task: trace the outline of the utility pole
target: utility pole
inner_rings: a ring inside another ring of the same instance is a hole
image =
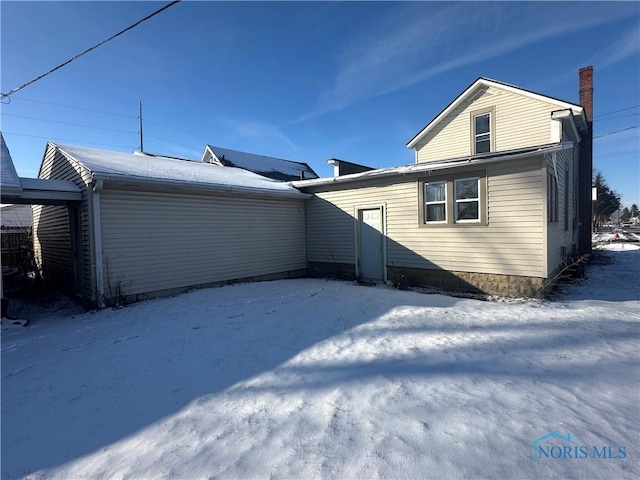
[[[140,150],[143,154],[144,153],[143,146],[143,126],[142,107],[142,103],[140,100],[139,107],[139,123],[140,143]]]

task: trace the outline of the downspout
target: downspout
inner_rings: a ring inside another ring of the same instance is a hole
[[[103,179],[97,179],[92,189],[93,231],[95,251],[96,285],[98,307],[103,308],[105,305],[105,296],[104,273],[101,221],[101,216],[100,193],[103,188]]]

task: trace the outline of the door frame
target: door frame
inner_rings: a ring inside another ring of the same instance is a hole
[[[356,278],[360,278],[362,269],[362,265],[360,247],[360,238],[361,234],[360,223],[360,212],[364,210],[380,210],[381,217],[382,255],[382,264],[383,282],[387,283],[388,279],[387,270],[387,243],[386,239],[387,221],[386,213],[387,207],[386,203],[378,203],[374,204],[362,204],[353,206],[354,226],[355,233],[354,238],[355,243],[354,248],[355,258],[354,258]]]

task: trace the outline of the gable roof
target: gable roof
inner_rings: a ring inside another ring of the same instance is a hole
[[[526,96],[534,99],[555,105],[560,109],[571,109],[574,113],[582,117],[586,120],[583,107],[577,104],[558,99],[527,90],[513,85],[486,78],[480,77],[475,81],[457,97],[430,122],[407,143],[407,148],[414,148],[420,140],[451,112],[462,103],[471,99],[478,89],[484,87],[491,87],[503,90],[508,92]]]
[[[287,183],[277,181],[237,168],[223,168],[217,165],[167,157],[143,155],[102,150],[70,145],[49,144],[90,172],[94,178],[121,181],[147,182],[186,186],[223,187],[228,191],[251,193],[266,192],[284,195],[301,195],[300,192]]]
[[[319,178],[316,172],[306,163],[287,160],[244,152],[208,145],[207,144],[202,159],[203,162],[208,162],[207,157],[211,158],[212,162],[222,166],[237,167],[267,177],[277,180],[285,181],[300,180],[302,172],[305,179]]]

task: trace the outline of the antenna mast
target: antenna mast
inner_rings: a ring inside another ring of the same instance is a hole
[[[143,126],[142,107],[142,103],[140,100],[139,107],[139,123],[140,143],[140,150],[143,154],[144,153],[143,146]]]

